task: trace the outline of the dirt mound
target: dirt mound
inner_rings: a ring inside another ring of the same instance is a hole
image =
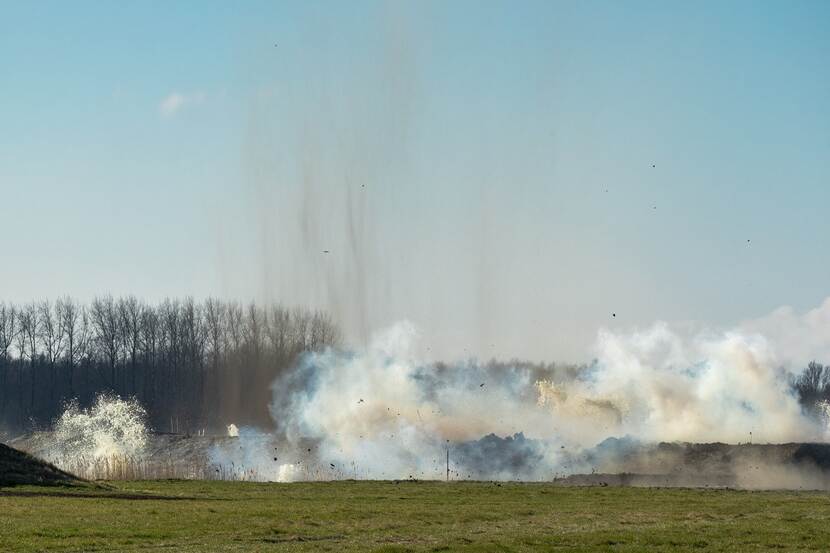
[[[710,443],[670,443],[648,444],[612,439],[607,439],[592,452],[593,460],[600,472],[613,473],[626,472],[652,474],[679,472],[730,474],[739,468],[773,464],[814,469],[823,472],[830,472],[830,443],[742,444]]]
[[[84,484],[78,478],[28,454],[0,443],[0,487],[20,485],[59,485],[66,486]]]
[[[554,483],[561,486],[638,487],[655,487],[718,488],[735,487],[735,478],[729,475],[717,474],[703,476],[699,475],[669,474],[609,473],[595,473],[593,474],[577,474],[555,479]]]
[[[192,436],[177,434],[149,433],[145,445],[140,452],[126,453],[116,452],[100,455],[88,447],[73,449],[60,442],[52,432],[40,431],[16,437],[8,442],[10,446],[52,463],[56,466],[89,481],[104,480],[187,479],[229,479],[249,468],[241,464],[233,467],[232,460],[236,458],[244,459],[244,455],[231,455],[241,450],[240,438],[223,436]],[[224,466],[218,466],[211,461],[212,452],[228,455],[230,459]],[[267,447],[266,452],[273,448]]]
[[[700,443],[673,443],[643,444],[629,440],[612,438],[601,443],[585,459],[595,470],[590,474],[576,474],[556,480],[562,485],[720,487],[733,487],[747,489],[830,489],[830,444],[824,443],[750,444]]]

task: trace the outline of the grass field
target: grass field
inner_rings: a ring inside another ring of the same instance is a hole
[[[355,482],[276,484],[216,482],[155,481],[151,482],[118,482],[108,489],[16,487],[0,489],[0,551],[128,551],[151,550],[196,552],[309,551],[559,551],[691,551],[830,550],[830,497],[825,493],[625,488],[571,488],[540,484],[435,483],[413,482]]]

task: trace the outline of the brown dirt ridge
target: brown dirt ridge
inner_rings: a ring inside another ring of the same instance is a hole
[[[0,487],[23,485],[39,485],[64,486],[83,485],[85,482],[70,474],[54,466],[31,455],[0,443]]]

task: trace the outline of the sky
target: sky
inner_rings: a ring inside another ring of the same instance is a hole
[[[781,307],[805,313],[830,296],[830,70],[830,5],[826,2],[239,2],[2,2],[0,15],[0,301],[20,302],[69,295],[85,301],[99,294],[134,294],[149,301],[186,296],[281,302],[329,310],[354,344],[403,319],[419,328],[422,347],[436,357],[516,357],[535,360],[588,361],[598,330],[641,328],[659,320],[721,327],[764,316]]]

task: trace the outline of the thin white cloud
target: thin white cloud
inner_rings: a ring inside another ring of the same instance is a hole
[[[164,98],[159,105],[159,111],[163,117],[171,117],[187,107],[193,105],[197,105],[203,102],[206,95],[202,92],[195,92],[191,94],[187,94],[178,92],[172,92]]]
[[[799,371],[812,359],[824,364],[830,362],[830,296],[819,306],[802,313],[789,306],[784,306],[761,318],[745,322],[742,326],[742,330],[760,333],[774,343],[781,363]]]

